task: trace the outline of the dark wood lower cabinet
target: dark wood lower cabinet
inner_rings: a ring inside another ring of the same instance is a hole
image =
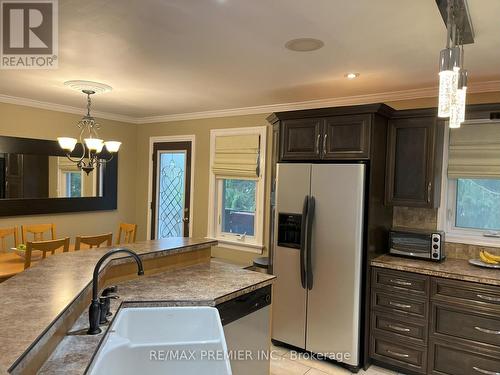
[[[376,364],[410,374],[457,375],[500,375],[500,287],[428,276],[415,273],[405,272],[372,267],[372,276],[370,338],[370,357]]]
[[[500,374],[500,351],[490,350],[482,350],[472,345],[465,345],[452,341],[431,340],[431,344],[429,348],[429,374],[438,375],[496,375]]]

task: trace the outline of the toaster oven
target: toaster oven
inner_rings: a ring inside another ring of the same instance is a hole
[[[445,245],[445,237],[444,232],[440,231],[399,228],[393,228],[390,232],[389,236],[390,254],[427,260],[434,261],[439,261],[445,259],[444,243]]]

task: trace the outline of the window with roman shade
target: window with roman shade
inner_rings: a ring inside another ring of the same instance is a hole
[[[221,247],[261,254],[264,247],[264,235],[266,156],[266,144],[267,126],[246,127],[223,129],[212,129],[210,133],[210,159],[208,217],[208,237],[217,239]]]
[[[482,122],[464,124],[458,129],[449,129],[449,138],[447,164],[447,175],[443,182],[446,186],[439,214],[439,228],[446,231],[447,241],[484,246],[500,246],[500,123],[486,120]]]
[[[500,178],[500,123],[493,123],[475,124],[464,125],[460,128],[450,130],[449,152],[448,159],[448,177],[453,179],[462,178]]]
[[[246,134],[244,135],[218,135],[215,139],[215,148],[212,169],[213,173],[217,176],[237,177],[246,178],[257,178],[260,174],[259,168],[260,150],[260,138],[259,134]]]

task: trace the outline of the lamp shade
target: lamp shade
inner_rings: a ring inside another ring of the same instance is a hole
[[[85,138],[84,141],[88,149],[92,151],[100,152],[102,149],[104,144],[102,139],[94,138]]]
[[[68,152],[72,152],[74,149],[76,145],[77,141],[77,139],[69,137],[58,137],[57,140],[59,144],[60,147],[64,150]]]
[[[112,153],[117,152],[118,152],[119,149],[121,145],[121,142],[115,141],[108,141],[104,142],[105,145],[107,150]]]

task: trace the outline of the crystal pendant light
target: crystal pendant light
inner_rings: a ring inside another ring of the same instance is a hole
[[[457,97],[456,104],[458,108],[458,116],[461,123],[465,121],[466,96],[467,88],[468,73],[466,69],[463,68],[464,60],[464,47],[462,43],[461,50],[461,66],[458,84]]]
[[[440,51],[439,68],[439,90],[438,117],[449,117],[451,114],[451,109],[456,99],[458,85],[460,65],[460,48],[456,46],[450,47],[450,41],[456,39],[451,37],[452,27],[455,31],[452,21],[452,10],[451,1],[449,0],[447,8],[448,17],[447,18],[447,37],[446,48]]]

